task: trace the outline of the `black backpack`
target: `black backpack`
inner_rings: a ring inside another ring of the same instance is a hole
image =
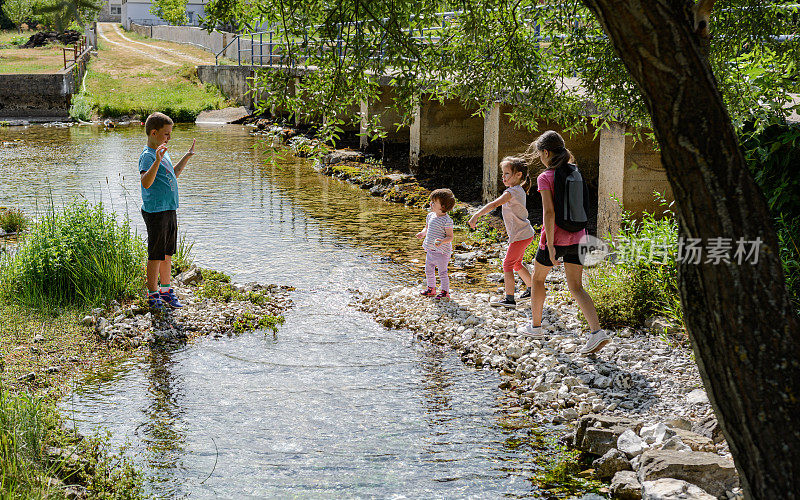
[[[587,211],[590,202],[588,188],[576,164],[567,163],[555,170],[554,188],[553,197],[555,213],[555,224],[562,229],[571,232],[577,232],[586,228],[588,221]]]

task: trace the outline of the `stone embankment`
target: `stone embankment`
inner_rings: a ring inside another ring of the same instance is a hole
[[[121,348],[130,348],[179,341],[203,335],[218,337],[255,329],[268,328],[274,321],[266,322],[262,319],[276,318],[279,324],[282,320],[283,313],[291,307],[292,302],[288,295],[293,288],[273,285],[226,283],[220,285],[227,292],[212,298],[198,297],[203,278],[203,269],[193,268],[173,279],[174,291],[184,305],[184,308],[154,311],[140,303],[134,303],[124,307],[114,302],[109,309],[94,309],[91,314],[83,319],[84,324],[93,327],[100,338],[111,344]]]
[[[568,424],[575,429],[563,439],[569,445],[598,458],[594,465],[597,477],[611,482],[615,498],[671,499],[676,498],[738,498],[738,480],[728,448],[722,437],[690,350],[679,343],[670,343],[653,331],[638,331],[627,328],[611,332],[614,341],[594,356],[582,356],[579,351],[586,341],[586,331],[578,317],[578,307],[569,300],[563,270],[555,268],[548,277],[548,296],[542,323],[548,335],[544,340],[536,340],[518,335],[516,330],[530,321],[530,302],[521,303],[516,310],[489,307],[489,294],[453,290],[452,300],[438,301],[420,296],[418,289],[401,287],[359,298],[357,305],[388,328],[409,328],[420,338],[457,349],[465,363],[498,371],[502,379],[500,387],[517,393],[520,406],[542,423]]]

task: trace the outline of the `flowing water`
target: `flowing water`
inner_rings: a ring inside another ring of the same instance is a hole
[[[136,462],[144,469],[149,490],[158,497],[226,498],[303,497],[460,497],[537,496],[529,478],[537,469],[535,450],[521,445],[529,431],[506,425],[515,410],[497,387],[499,379],[494,373],[465,367],[453,351],[414,340],[410,331],[387,330],[350,306],[353,288],[368,292],[388,286],[421,282],[417,265],[397,264],[424,258],[414,235],[424,223],[424,213],[376,199],[357,188],[319,174],[299,158],[267,163],[245,127],[177,126],[170,147],[175,162],[196,137],[198,152],[180,178],[179,225],[195,243],[193,251],[197,263],[232,274],[235,280],[296,285],[295,304],[276,337],[255,332],[231,338],[200,338],[181,348],[155,350],[80,382],[62,405],[84,431],[108,428],[116,445],[128,444]],[[31,214],[52,200],[58,205],[82,196],[130,217],[138,231],[145,232],[140,216],[137,159],[146,138],[138,126],[107,131],[93,127],[0,129],[0,206],[17,206]]]

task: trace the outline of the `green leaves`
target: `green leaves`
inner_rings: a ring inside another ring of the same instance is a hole
[[[188,18],[186,14],[186,10],[187,0],[153,0],[150,9],[150,13],[174,25],[183,25],[188,23]]]

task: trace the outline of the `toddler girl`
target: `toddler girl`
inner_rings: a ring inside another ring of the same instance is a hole
[[[426,259],[425,270],[427,282],[427,288],[420,295],[438,299],[449,298],[449,280],[447,268],[452,252],[452,242],[454,238],[452,219],[447,214],[455,204],[455,197],[450,189],[437,189],[430,194],[430,211],[427,216],[425,228],[415,236],[423,241],[423,247],[426,251]],[[441,292],[436,296],[436,270],[438,270],[441,286]]]
[[[526,160],[516,157],[506,157],[501,161],[502,175],[502,181],[507,188],[502,195],[482,208],[467,221],[471,228],[475,229],[478,218],[490,212],[498,206],[502,206],[502,214],[505,226],[509,239],[509,245],[503,263],[505,295],[503,299],[491,302],[490,305],[498,307],[516,308],[514,271],[518,272],[528,288],[521,298],[530,297],[531,274],[522,262],[525,251],[532,241],[535,233],[528,219],[528,211],[526,207],[526,195],[531,186],[531,181],[528,171],[528,164]]]

